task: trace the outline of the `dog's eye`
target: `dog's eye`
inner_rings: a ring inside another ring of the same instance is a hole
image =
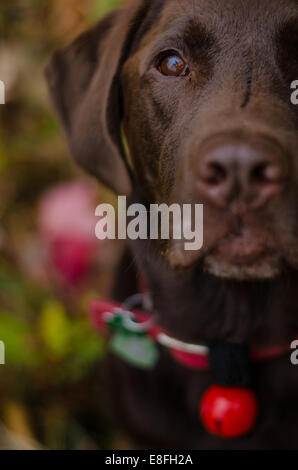
[[[168,76],[185,76],[189,74],[189,68],[182,58],[177,55],[170,55],[162,59],[159,65],[159,70],[163,75]]]

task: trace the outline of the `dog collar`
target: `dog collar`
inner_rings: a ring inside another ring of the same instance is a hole
[[[104,333],[109,331],[113,333],[110,342],[110,349],[123,360],[135,367],[145,370],[153,369],[157,363],[159,355],[159,349],[157,343],[166,348],[177,362],[185,367],[202,371],[210,369],[214,366],[214,357],[212,365],[211,357],[214,352],[206,345],[188,343],[175,338],[158,325],[154,316],[147,313],[150,309],[149,297],[145,294],[137,294],[126,301],[123,305],[113,302],[101,300],[91,301],[90,310],[91,321],[94,328]],[[232,438],[239,437],[251,431],[255,424],[258,413],[258,403],[255,393],[245,385],[239,386],[220,385],[215,379],[215,384],[209,387],[201,399],[199,405],[199,416],[206,429],[212,434],[225,438]],[[289,350],[289,346],[276,346],[276,347],[260,349],[252,348],[249,354],[250,360],[255,361],[267,360],[284,354]],[[223,362],[220,358],[222,368],[231,371],[235,365],[227,355]],[[135,308],[136,305],[140,305],[144,308],[140,310]]]
[[[132,354],[138,352],[138,355],[131,357],[130,361],[133,365],[149,369],[155,366],[158,353],[150,355],[155,359],[146,362],[142,364],[143,355],[140,350],[136,351],[136,338],[139,343],[139,349],[141,349],[141,338],[146,346],[146,352],[148,355],[148,344],[151,344],[151,350],[156,348],[156,343],[168,349],[172,356],[181,364],[190,368],[203,370],[209,367],[208,359],[209,349],[206,345],[191,344],[177,339],[173,337],[156,323],[155,318],[144,311],[133,308],[131,303],[138,303],[142,302],[143,305],[147,303],[147,299],[141,295],[137,295],[132,297],[122,305],[112,302],[100,300],[91,301],[90,310],[92,326],[103,333],[112,330],[117,338],[126,338],[124,346],[130,349],[130,344],[134,344]],[[116,352],[122,357],[126,358],[127,351],[118,349]],[[115,346],[115,339],[111,342]]]
[[[209,347],[204,344],[196,344],[185,342],[172,336],[157,324],[154,316],[146,312],[149,303],[147,295],[138,294],[131,297],[122,304],[110,301],[102,300],[93,300],[90,305],[90,316],[93,327],[103,333],[107,333],[111,329],[114,333],[121,332],[129,337],[146,337],[168,349],[173,358],[179,363],[189,368],[195,369],[204,370],[209,368]],[[263,348],[251,348],[250,357],[251,361],[258,361],[269,360],[287,353],[289,350],[289,345],[278,345],[273,347]],[[139,303],[146,309],[142,310],[133,307]],[[155,362],[151,365],[155,366]]]

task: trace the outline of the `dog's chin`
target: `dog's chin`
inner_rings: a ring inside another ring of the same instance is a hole
[[[200,265],[205,271],[214,276],[227,279],[243,281],[264,280],[271,280],[279,276],[285,267],[285,255],[278,245],[273,239],[253,236],[249,231],[244,231],[238,236],[229,235],[219,240],[207,249],[201,251],[184,251],[182,243],[173,242],[167,251],[167,259],[172,268],[189,268]]]
[[[221,240],[208,252],[204,258],[204,265],[206,270],[210,273],[218,277],[240,280],[263,280],[274,279],[281,273],[282,265],[282,253],[280,249],[280,245],[276,240],[273,233],[269,234],[264,234],[256,229],[246,229],[239,234],[226,237]]]
[[[221,261],[217,256],[209,255],[204,260],[204,267],[207,272],[217,277],[234,280],[246,281],[259,280],[269,280],[277,277],[281,274],[282,263],[278,256],[259,257],[259,259],[247,261],[231,260],[226,259]]]

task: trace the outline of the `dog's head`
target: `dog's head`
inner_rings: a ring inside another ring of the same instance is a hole
[[[275,277],[285,265],[298,266],[298,154],[297,108],[291,102],[291,83],[298,78],[298,5],[296,0],[141,0],[109,15],[69,46],[55,53],[46,70],[54,102],[72,151],[79,163],[119,194],[128,194],[138,185],[146,202],[169,203],[204,203],[204,248],[197,252],[185,252],[184,241],[169,241],[165,256],[173,267],[191,266],[200,259],[212,274],[238,279]],[[122,126],[128,143],[129,155],[124,151],[121,135]]]

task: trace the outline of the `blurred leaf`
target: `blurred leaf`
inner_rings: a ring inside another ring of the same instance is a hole
[[[91,364],[97,360],[104,354],[105,350],[105,343],[102,337],[98,335],[98,333],[94,331],[87,321],[83,320],[80,320],[73,324],[72,331],[72,344],[74,352],[75,352],[76,362],[82,366],[87,366]]]
[[[28,326],[8,313],[0,312],[0,339],[5,343],[5,354],[6,364],[11,365],[29,365],[35,362],[34,353],[30,346],[30,330]]]
[[[39,330],[40,336],[48,350],[54,356],[59,359],[63,358],[69,351],[71,330],[70,329],[70,322],[63,306],[58,300],[51,300],[46,303],[43,308],[41,313],[39,325]]]

